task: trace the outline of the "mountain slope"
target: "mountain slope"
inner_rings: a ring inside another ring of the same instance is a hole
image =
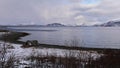
[[[120,21],[110,21],[108,22],[103,24],[97,25],[93,25],[95,26],[108,27],[113,27],[120,26]]]

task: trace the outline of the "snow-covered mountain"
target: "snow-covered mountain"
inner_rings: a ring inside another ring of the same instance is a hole
[[[118,26],[119,28],[120,24],[120,21],[109,21],[109,22],[102,24],[98,25],[94,25],[94,26],[98,26],[107,27],[117,27]]]

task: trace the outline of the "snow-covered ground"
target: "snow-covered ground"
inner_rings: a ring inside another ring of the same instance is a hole
[[[29,62],[24,60],[25,58],[30,56],[32,54],[36,55],[35,54],[37,55],[38,53],[45,56],[46,55],[51,55],[65,57],[66,54],[73,53],[75,57],[77,57],[79,52],[79,56],[83,59],[86,59],[90,57],[95,58],[93,59],[100,57],[101,55],[94,51],[86,51],[72,50],[59,49],[49,48],[43,48],[37,47],[39,48],[34,47],[26,48],[21,48],[22,45],[20,44],[15,44],[7,43],[5,44],[11,48],[8,48],[7,50],[7,54],[8,56],[12,54],[14,54],[16,59],[21,59],[20,63],[25,64],[27,64]],[[2,44],[4,44],[3,42]]]
[[[39,48],[41,47],[37,48],[33,47],[27,48],[21,48],[22,45],[20,44],[11,44],[14,48],[13,49],[9,49],[10,54],[11,53],[14,53],[17,58],[24,58],[31,55],[33,52],[36,53],[40,53],[42,55],[52,55],[64,57],[66,53],[72,52],[76,53],[80,52],[82,54],[89,54],[93,57],[98,57],[99,55],[97,52],[93,51],[88,51],[90,52],[86,51],[72,50],[59,49],[49,48]]]

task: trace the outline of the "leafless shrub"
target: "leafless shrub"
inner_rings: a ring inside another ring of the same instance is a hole
[[[5,43],[0,45],[1,46],[1,50],[0,53],[1,51],[0,56],[0,64],[1,68],[4,68],[6,60],[7,60],[7,55],[6,57],[7,51],[6,44]]]
[[[5,63],[5,68],[14,68],[15,64],[15,55],[12,53],[7,59]]]
[[[14,68],[15,56],[12,52],[12,54],[8,54],[8,50],[7,45],[8,44],[4,43],[0,45],[1,46],[0,53],[0,68]]]
[[[77,49],[77,47],[81,47],[85,45],[84,41],[82,40],[78,40],[74,38],[73,40],[67,41],[67,39],[64,43],[65,47],[66,46],[72,47],[72,49]]]

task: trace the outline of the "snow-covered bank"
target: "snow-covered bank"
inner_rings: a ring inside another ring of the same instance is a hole
[[[24,58],[31,55],[33,52],[36,53],[40,53],[42,55],[51,55],[60,56],[64,57],[66,53],[68,53],[72,51],[72,52],[76,53],[80,52],[82,54],[87,54],[88,55],[89,54],[93,57],[99,57],[99,54],[97,52],[93,51],[88,51],[90,52],[86,51],[72,50],[59,49],[49,48],[37,48],[33,47],[27,48],[21,48],[22,45],[20,44],[10,44],[15,48],[11,49],[8,49],[10,53],[15,53],[16,58]],[[87,56],[86,57],[87,59]],[[84,58],[85,58],[85,57],[84,56]]]
[[[33,47],[25,48],[21,48],[22,45],[20,44],[16,44],[6,43],[2,42],[1,45],[4,45],[5,44],[7,49],[6,56],[8,57],[13,54],[15,57],[15,59],[19,60],[19,63],[15,64],[19,66],[18,67],[20,66],[20,68],[26,66],[27,64],[27,66],[31,64],[30,60],[25,60],[32,55],[33,55],[37,56],[38,54],[42,56],[46,56],[44,57],[49,56],[63,57],[63,58],[67,56],[68,57],[72,57],[70,56],[74,57],[73,56],[77,58],[80,58],[87,61],[89,58],[95,59],[100,57],[102,55],[100,54],[95,51],[86,51],[80,50],[82,51],[78,50],[69,50],[61,49],[47,48],[42,48],[38,47],[40,48]]]

